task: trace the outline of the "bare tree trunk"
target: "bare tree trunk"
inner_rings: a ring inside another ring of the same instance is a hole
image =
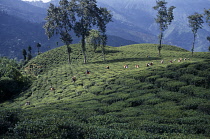
[[[107,60],[105,58],[105,48],[104,47],[106,46],[101,46],[104,48],[102,48],[103,60],[103,61]]]
[[[162,38],[160,38],[159,41],[158,52],[159,50],[159,57],[161,57],[161,53],[162,45]]]
[[[194,48],[196,36],[196,34],[194,34],[194,38],[191,51],[192,51],[192,57],[194,54]]]
[[[159,36],[159,44],[158,49],[159,53],[159,57],[161,57],[161,54],[162,44],[163,32],[161,32]]]
[[[68,53],[68,63],[71,64],[70,55],[70,53]]]
[[[86,64],[87,63],[86,56],[85,50],[86,52],[85,47],[85,37],[86,36],[82,35],[82,43],[81,48],[82,46],[82,51],[84,59],[84,63]]]
[[[71,64],[71,57],[70,59],[71,48],[68,44],[67,46],[67,50],[68,56],[68,63]]]

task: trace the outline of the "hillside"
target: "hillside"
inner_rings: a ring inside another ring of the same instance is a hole
[[[45,34],[43,27],[46,15],[47,10],[46,9],[37,7],[27,3],[20,0],[1,0],[0,3],[0,28],[1,32],[0,37],[0,56],[5,56],[11,58],[23,59],[22,53],[22,49],[27,49],[29,45],[33,48],[32,49],[33,56],[36,56],[37,50],[36,45],[37,43],[41,43],[42,47],[40,48],[41,52],[44,52],[50,49],[57,47],[56,43],[59,42],[59,45],[63,45],[59,38],[61,37],[57,36],[56,36],[48,40],[48,38]],[[117,47],[122,45],[135,44],[136,44],[136,42],[116,36],[112,35],[108,35],[108,40],[107,44],[111,46],[115,46]],[[78,43],[81,39],[77,37],[72,32],[73,42],[74,43]]]
[[[81,139],[126,138],[130,139],[149,138],[195,138],[204,139],[210,137],[210,114],[210,94],[209,90],[210,86],[210,53],[198,52],[192,58],[190,52],[174,46],[164,45],[162,52],[162,58],[158,57],[157,45],[153,44],[140,44],[118,47],[107,47],[106,63],[102,61],[100,50],[94,53],[89,49],[87,50],[88,64],[82,64],[82,55],[80,55],[80,48],[78,44],[71,45],[73,52],[71,55],[72,59],[72,65],[67,64],[67,60],[66,47],[64,46],[51,50],[38,56],[30,61],[23,70],[26,75],[30,74],[36,77],[31,86],[24,92],[9,101],[0,104],[0,130],[0,137],[7,138],[11,137],[20,138],[77,138]],[[147,67],[146,63],[154,62],[152,66]],[[71,80],[74,75],[78,79],[74,82]],[[90,74],[85,74],[86,70],[90,70]],[[164,59],[163,65],[159,62]],[[123,68],[124,65],[128,65],[128,68]],[[135,68],[134,65],[139,65],[139,68]],[[25,105],[26,102],[30,102],[30,105]],[[111,67],[106,70],[106,66]],[[182,58],[181,62],[177,61]]]
[[[59,39],[58,37],[54,37],[53,39],[49,40],[45,34],[43,27],[42,29],[43,24],[38,23],[34,23],[23,20],[14,16],[8,15],[7,13],[3,12],[0,11],[0,15],[1,19],[0,24],[1,31],[0,38],[0,55],[2,56],[6,56],[10,58],[16,58],[21,59],[23,58],[22,53],[22,49],[27,49],[29,45],[32,47],[32,52],[34,57],[37,50],[36,45],[38,42],[42,44],[41,50],[42,52],[51,49],[48,47],[55,48],[56,46],[56,42],[60,40]]]
[[[59,46],[60,45],[64,44],[60,41],[59,36],[55,36],[49,40],[48,39],[43,28],[43,23],[33,23],[22,19],[15,16],[9,15],[8,13],[0,11],[0,18],[1,16],[0,27],[1,31],[0,38],[0,56],[8,56],[6,57],[12,58],[23,59],[22,53],[22,49],[27,49],[29,45],[33,48],[32,49],[33,56],[36,56],[37,50],[36,45],[38,42],[42,45],[40,49],[42,53],[43,52],[48,51],[46,50],[52,49],[57,47],[56,43],[59,42]],[[115,36],[108,35],[107,45],[108,44],[109,45],[119,47],[117,46],[132,44],[136,44],[136,42],[128,40]],[[73,43],[77,43],[81,40],[73,34],[72,33],[73,39]]]
[[[32,5],[27,3],[20,0],[1,0],[0,3],[0,11],[3,11],[9,14],[9,15],[17,17],[22,19],[26,21],[29,21],[35,23],[39,23],[43,22],[46,15],[46,10],[42,8],[40,8],[36,6],[32,6]]]

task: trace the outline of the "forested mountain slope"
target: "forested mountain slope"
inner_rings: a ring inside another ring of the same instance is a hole
[[[60,40],[57,38],[51,39],[53,40],[48,40],[47,36],[46,36],[43,27],[42,29],[43,24],[39,23],[33,23],[14,16],[8,15],[8,14],[4,12],[0,12],[1,21],[0,22],[0,27],[1,31],[0,38],[0,55],[5,56],[7,56],[13,58],[17,57],[17,58],[21,59],[23,58],[22,53],[22,49],[27,49],[29,45],[32,47],[33,56],[35,56],[37,51],[36,44],[40,42],[42,46],[41,49],[42,52],[50,49],[51,46],[51,48],[55,48],[56,46],[56,42]]]
[[[156,1],[150,0],[144,1],[146,0],[98,0],[98,4],[103,7],[107,7],[108,9],[112,11],[113,17],[114,22],[109,24],[107,30],[108,34],[121,37],[128,40],[134,41],[140,43],[158,43],[158,39],[159,29],[154,19],[157,13],[152,7],[156,6]],[[193,35],[189,27],[188,22],[188,17],[196,12],[203,14],[205,9],[209,9],[208,5],[210,5],[210,0],[197,0],[199,1],[185,0],[186,1],[178,0],[175,1],[171,0],[167,0],[168,4],[167,5],[168,7],[173,6],[177,7],[174,11],[174,20],[171,25],[166,31],[164,35],[164,43],[179,46],[190,51],[192,46]],[[205,23],[203,29],[198,31],[198,35],[195,49],[197,51],[208,51],[209,42],[205,39],[209,35],[210,29]],[[49,4],[37,2],[33,2],[34,5],[43,7],[47,8]],[[59,0],[53,0],[49,3],[58,4]]]

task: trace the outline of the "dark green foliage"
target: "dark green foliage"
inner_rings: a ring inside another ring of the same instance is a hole
[[[5,110],[1,110],[0,113],[0,137],[3,137],[4,139],[4,135],[10,135],[12,134],[12,130],[10,129],[13,129],[19,120],[19,114],[21,111],[21,109],[16,109],[18,110],[13,109],[9,110],[10,109],[3,109]]]
[[[105,50],[104,48],[106,44],[107,38],[105,33],[106,31],[106,24],[108,24],[111,20],[112,16],[109,11],[105,8],[100,8],[97,6],[97,2],[94,0],[85,0],[87,1],[79,0],[70,1],[65,0],[61,0],[59,4],[61,6],[56,6],[51,3],[48,10],[47,16],[46,18],[47,22],[44,27],[47,35],[50,39],[54,34],[58,34],[61,36],[61,40],[69,47],[69,45],[72,41],[72,36],[71,38],[70,31],[72,30],[74,31],[77,37],[81,37],[81,49],[84,59],[84,63],[87,63],[86,46],[85,38],[89,35],[91,28],[95,27],[99,28],[99,30],[102,35],[102,49],[104,56],[105,54]],[[70,58],[70,53],[69,56]]]
[[[19,66],[15,60],[11,60],[6,58],[0,57],[0,102],[4,101],[11,98],[12,96],[16,95],[25,87],[27,87],[30,82],[28,78],[21,74],[22,73],[18,70]]]
[[[168,3],[164,1],[166,0],[157,0],[156,3],[157,5],[152,8],[155,10],[157,10],[158,14],[157,13],[157,18],[155,18],[156,23],[159,24],[160,33],[159,38],[159,44],[158,48],[159,54],[160,57],[160,52],[162,48],[162,43],[163,35],[164,31],[168,28],[168,24],[169,26],[174,18],[173,14],[173,10],[177,7],[171,6],[171,7],[167,9],[166,4]]]
[[[210,114],[210,103],[208,102],[204,103],[203,103],[198,106],[198,110],[199,110],[207,114]]]
[[[193,35],[194,37],[191,52],[192,50],[192,57],[193,55],[195,42],[197,34],[198,29],[202,29],[202,25],[204,22],[202,18],[203,18],[203,15],[201,14],[195,13],[194,15],[188,16],[189,22],[188,20],[189,24],[189,25],[192,30]]]
[[[39,43],[38,42],[36,46],[38,49],[38,53],[37,51],[38,55],[40,54],[40,50],[41,44]]]
[[[210,9],[206,9],[204,10],[204,14],[206,17],[206,21],[209,25],[210,27]]]
[[[26,60],[26,57],[27,53],[25,49],[24,50],[23,48],[22,53],[24,57],[24,60]]]
[[[20,90],[19,83],[15,80],[8,77],[2,77],[0,80],[0,87],[1,85],[0,94],[0,102],[1,102],[10,98],[16,94],[15,92],[19,92]]]
[[[169,81],[171,81],[171,79],[167,78],[160,78],[156,80],[155,83],[159,89],[161,86],[161,88]]]

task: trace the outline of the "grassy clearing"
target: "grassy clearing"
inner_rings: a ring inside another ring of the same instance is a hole
[[[67,64],[67,55],[65,52],[65,46],[60,47],[42,54],[33,59],[26,67],[36,64],[36,68],[29,71],[25,70],[26,73],[31,73],[35,75],[36,79],[28,90],[22,93],[16,98],[10,101],[0,104],[0,127],[5,129],[0,132],[0,137],[33,138],[92,138],[96,139],[105,138],[185,138],[210,138],[210,110],[210,94],[209,90],[210,84],[210,70],[209,53],[196,53],[192,58],[190,52],[177,47],[165,45],[162,51],[162,58],[158,57],[156,45],[152,44],[135,44],[137,45],[125,46],[116,48],[112,47],[107,47],[108,52],[106,56],[107,61],[103,63],[100,51],[93,53],[89,50],[87,51],[88,57],[88,64],[82,64],[82,56],[77,56],[80,54],[79,45],[73,45],[72,61],[71,65]],[[153,62],[153,66],[146,67],[146,63]],[[25,106],[25,101],[30,101],[31,105]],[[77,78],[76,82],[71,81],[73,76]],[[85,74],[86,70],[90,70],[90,74]],[[127,69],[122,68],[124,65],[128,65]],[[164,59],[163,65],[159,62]],[[139,68],[135,68],[134,65],[139,65]],[[182,57],[182,62],[177,61]],[[55,90],[49,90],[52,86]],[[106,69],[107,65],[111,69]]]

